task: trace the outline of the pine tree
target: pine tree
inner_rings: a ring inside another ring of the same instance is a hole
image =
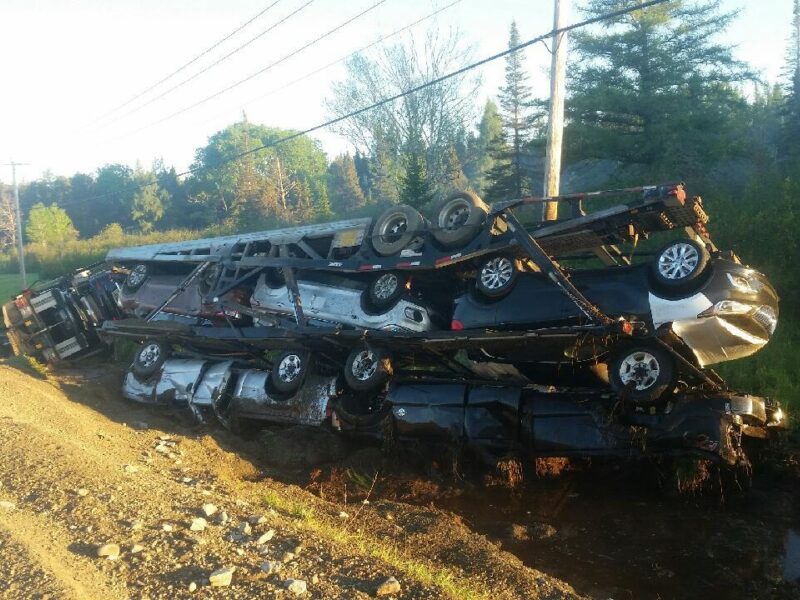
[[[490,170],[494,167],[495,161],[492,155],[492,149],[496,140],[502,140],[503,128],[497,105],[491,100],[487,100],[481,120],[478,126],[478,135],[470,138],[468,146],[468,152],[470,159],[464,166],[464,172],[468,179],[471,187],[481,194],[485,193],[490,183],[488,177]]]
[[[503,130],[503,140],[493,139],[489,140],[490,150],[495,163],[489,170],[490,184],[487,191],[494,198],[521,197],[530,190],[529,178],[526,174],[525,161],[526,147],[531,138],[536,121],[536,116],[532,109],[531,91],[527,82],[528,78],[522,64],[523,54],[518,51],[506,56],[505,85],[500,89],[499,98]],[[512,21],[508,44],[509,49],[519,45],[520,40],[516,22]]]
[[[796,163],[800,157],[797,141],[800,137],[800,0],[793,0],[793,15],[791,33],[788,45],[784,72],[785,88],[785,98],[782,112],[783,122],[779,145],[782,163]]]
[[[730,156],[737,150],[730,131],[735,120],[730,114],[745,109],[745,103],[733,85],[749,76],[744,67],[733,59],[730,48],[714,38],[729,25],[735,14],[721,12],[713,0],[674,0],[667,3],[635,11],[606,22],[601,28],[576,32],[571,43],[578,59],[570,70],[568,109],[570,125],[565,136],[568,159],[598,158],[615,160],[625,165],[639,165],[643,176],[661,178],[690,178],[703,175],[713,163]],[[629,0],[587,0],[583,9],[587,18],[602,15],[631,5]]]
[[[328,185],[331,207],[338,214],[345,215],[350,212],[364,207],[366,201],[357,176],[354,160],[348,153],[335,158],[329,166],[328,175]]]
[[[446,192],[463,191],[469,187],[469,182],[463,171],[462,164],[455,146],[450,146],[448,153],[444,187]]]
[[[401,178],[400,195],[399,197],[400,203],[409,205],[416,208],[421,208],[430,202],[434,196],[432,187],[427,177],[427,172],[424,157],[421,152],[409,152],[405,157],[405,172]]]
[[[396,204],[399,199],[399,194],[395,172],[395,167],[389,152],[379,147],[375,154],[371,159],[370,164],[370,176],[371,180],[370,197],[370,201],[374,203],[385,204]]]

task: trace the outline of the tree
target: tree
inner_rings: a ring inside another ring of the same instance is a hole
[[[387,149],[383,146],[379,146],[371,160],[370,169],[370,173],[371,185],[369,198],[371,202],[382,204],[393,204],[397,203],[399,199],[398,180],[395,161]]]
[[[445,188],[449,191],[463,191],[469,187],[469,182],[463,171],[462,164],[455,146],[451,146],[448,151],[448,156],[447,169],[445,175]]]
[[[344,154],[336,157],[328,167],[328,189],[331,207],[337,214],[344,215],[364,207],[366,203],[365,197],[359,183],[355,162],[349,154]]]
[[[28,240],[32,243],[47,246],[58,246],[78,238],[78,234],[65,210],[53,204],[46,206],[42,203],[38,203],[31,208],[25,230]]]
[[[784,162],[797,162],[800,157],[797,141],[800,134],[800,0],[793,0],[793,15],[791,33],[787,50],[784,72],[784,87],[785,99],[782,112],[783,120],[783,125],[780,137],[780,154]]]
[[[690,179],[704,174],[713,163],[737,153],[731,134],[732,117],[747,107],[733,85],[749,77],[747,70],[732,58],[729,46],[715,41],[736,14],[719,12],[716,2],[708,0],[674,0],[667,3],[631,12],[603,23],[602,28],[575,32],[573,48],[578,60],[571,69],[568,82],[570,93],[567,106],[570,123],[566,136],[567,154],[571,159],[599,158],[616,160],[624,165],[639,165],[645,176],[670,178],[681,177]],[[583,10],[587,17],[595,17],[630,5],[630,0],[587,0]]]
[[[401,204],[406,204],[419,209],[427,204],[433,199],[434,195],[432,187],[427,176],[424,157],[421,152],[409,152],[405,157],[405,171],[401,179],[399,199]]]
[[[156,223],[163,217],[164,211],[163,205],[167,195],[164,191],[159,189],[156,185],[149,185],[144,187],[135,193],[132,204],[131,213],[131,217],[138,227],[144,233],[148,233],[153,230]]]
[[[1,182],[0,185],[0,252],[10,248],[15,248],[17,241],[17,226],[15,204],[11,194]]]
[[[464,74],[447,80],[343,121],[336,127],[358,150],[374,156],[384,151],[394,158],[417,150],[416,146],[420,141],[425,149],[426,167],[430,181],[438,186],[443,183],[448,149],[474,120],[474,96],[481,82],[476,76]],[[325,102],[333,117],[338,117],[351,113],[353,109],[370,105],[380,99],[401,93],[466,65],[470,60],[470,50],[464,47],[457,32],[441,33],[437,30],[429,30],[422,42],[410,37],[406,43],[387,47],[375,55],[358,54],[346,62],[347,78],[333,85],[331,97]]]
[[[529,192],[531,188],[530,178],[526,172],[526,149],[532,136],[537,117],[533,110],[530,87],[527,82],[528,78],[522,64],[523,54],[519,51],[510,54],[506,57],[505,76],[505,84],[500,90],[499,97],[503,135],[502,139],[496,136],[486,140],[493,162],[489,169],[489,178],[491,182],[487,190],[493,198],[518,198]],[[509,49],[519,45],[520,40],[516,22],[512,21],[508,43]]]
[[[478,134],[469,138],[467,152],[470,159],[464,163],[464,172],[467,177],[472,188],[480,194],[484,194],[490,183],[488,176],[495,163],[492,151],[502,139],[503,133],[503,124],[496,104],[491,100],[487,100],[481,120],[478,126]]]

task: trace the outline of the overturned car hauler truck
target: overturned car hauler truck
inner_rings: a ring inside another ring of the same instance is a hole
[[[378,217],[189,241],[110,250],[106,263],[126,278],[115,296],[116,307],[129,318],[104,321],[99,331],[102,338],[128,337],[141,343],[123,388],[127,396],[145,402],[186,404],[200,416],[209,410],[232,428],[243,420],[328,424],[357,435],[444,439],[461,442],[490,455],[512,452],[541,455],[697,452],[732,462],[740,461],[742,437],[764,436],[783,419],[778,405],[766,399],[733,392],[709,365],[750,355],[768,343],[778,321],[778,296],[766,278],[712,243],[701,198],[687,197],[682,185],[662,185],[557,197],[569,211],[568,219],[523,225],[514,209],[544,201],[529,198],[487,205],[468,191],[446,197],[427,219],[411,206],[393,206]],[[586,214],[584,200],[625,195],[634,199]],[[638,250],[641,240],[664,233],[664,246],[649,254]]]

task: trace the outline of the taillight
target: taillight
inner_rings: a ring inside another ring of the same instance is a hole
[[[461,321],[454,319],[451,322],[451,330],[456,331],[460,331],[464,329],[464,325]]]

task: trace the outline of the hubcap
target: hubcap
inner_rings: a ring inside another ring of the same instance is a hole
[[[496,257],[485,263],[480,273],[480,279],[481,283],[486,289],[493,290],[498,290],[503,288],[508,285],[512,278],[513,274],[513,265],[511,260],[505,257]]]
[[[140,264],[135,267],[128,275],[128,283],[133,287],[140,285],[144,280],[147,274],[147,268],[144,264]]]
[[[369,350],[364,350],[357,355],[353,362],[351,370],[354,377],[360,381],[367,381],[377,372],[378,364],[375,354]]]
[[[291,354],[284,357],[279,364],[278,369],[279,378],[284,382],[288,383],[296,379],[300,374],[302,367],[302,358],[296,354]]]
[[[682,279],[688,276],[695,271],[699,263],[700,256],[697,250],[693,245],[686,243],[677,243],[670,246],[663,251],[659,257],[658,264],[658,269],[660,274],[667,279],[674,280]]]
[[[623,384],[626,385],[630,382],[634,382],[636,391],[643,391],[654,385],[657,380],[660,373],[660,366],[658,361],[651,353],[644,351],[639,351],[629,355],[623,360],[619,370],[619,375]]]
[[[464,225],[469,217],[471,208],[470,204],[465,199],[456,198],[445,206],[439,213],[438,224],[439,228],[450,231],[458,229]]]
[[[158,344],[149,344],[140,351],[139,360],[144,367],[150,367],[155,364],[159,360],[161,352]]]
[[[381,225],[379,233],[381,238],[385,241],[390,243],[399,240],[402,235],[408,230],[408,221],[403,213],[396,213],[398,214],[390,215]]]
[[[392,273],[386,273],[378,278],[375,282],[374,287],[374,293],[377,298],[381,300],[387,300],[397,291],[399,284],[398,277]]]

